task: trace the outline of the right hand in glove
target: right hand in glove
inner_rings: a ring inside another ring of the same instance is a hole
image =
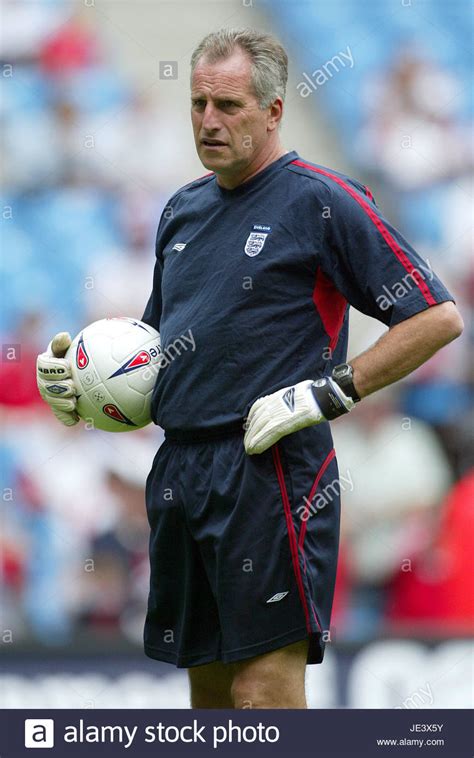
[[[75,425],[80,420],[76,410],[76,390],[73,383],[69,362],[64,357],[71,343],[71,338],[68,332],[59,332],[50,342],[46,351],[37,357],[37,384],[41,397],[51,408],[58,420],[67,426]]]

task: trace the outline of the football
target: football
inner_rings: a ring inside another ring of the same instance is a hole
[[[77,411],[80,417],[94,428],[110,432],[123,432],[138,429],[151,422],[151,398],[159,367],[161,353],[159,333],[149,325],[131,318],[117,317],[99,320],[84,328],[73,340],[65,357],[70,362],[73,381],[77,390]]]

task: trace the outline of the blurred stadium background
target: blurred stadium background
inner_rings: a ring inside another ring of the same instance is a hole
[[[460,0],[311,1],[233,0],[156,2],[141,0],[3,0],[1,55],[3,80],[2,297],[0,411],[3,429],[0,456],[2,472],[1,529],[1,703],[3,707],[188,707],[186,673],[145,658],[140,647],[148,578],[144,480],[163,433],[156,427],[123,436],[60,427],[42,404],[35,387],[34,359],[58,329],[76,333],[85,323],[110,315],[142,315],[151,284],[154,234],[161,210],[174,190],[203,172],[194,150],[188,114],[189,57],[193,48],[206,33],[222,26],[251,26],[278,33],[292,60],[282,141],[307,159],[352,174],[370,185],[380,206],[435,269],[455,295],[467,326],[463,335],[405,381],[366,400],[356,412],[333,426],[341,473],[349,469],[354,489],[345,491],[340,565],[332,635],[324,666],[308,669],[308,696],[313,707],[466,707],[471,703],[473,608],[473,368],[469,361],[474,283],[472,263],[472,99],[470,95],[473,32],[467,3]],[[373,342],[385,328],[353,311],[349,358]],[[162,61],[177,65],[177,78],[163,78]],[[306,96],[299,83],[317,80]]]

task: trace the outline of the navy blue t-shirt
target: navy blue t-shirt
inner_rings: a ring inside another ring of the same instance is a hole
[[[153,290],[142,319],[160,332],[163,354],[152,402],[153,421],[166,429],[199,429],[243,420],[255,398],[300,381],[327,375],[333,367],[347,359],[349,304],[390,327],[432,305],[454,299],[429,266],[380,213],[369,190],[360,183],[337,172],[303,160],[293,150],[232,191],[219,186],[213,173],[196,180],[177,191],[165,207],[158,227]]]

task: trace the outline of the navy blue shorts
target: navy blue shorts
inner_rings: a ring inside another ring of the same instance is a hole
[[[242,430],[212,440],[166,438],[155,458],[146,486],[147,513],[151,529],[150,544],[151,579],[144,638],[147,656],[185,668],[217,661],[232,662],[256,656],[309,637],[308,663],[321,663],[328,634],[337,563],[340,509],[337,465],[328,423],[289,435],[261,455],[248,456],[244,451]]]

